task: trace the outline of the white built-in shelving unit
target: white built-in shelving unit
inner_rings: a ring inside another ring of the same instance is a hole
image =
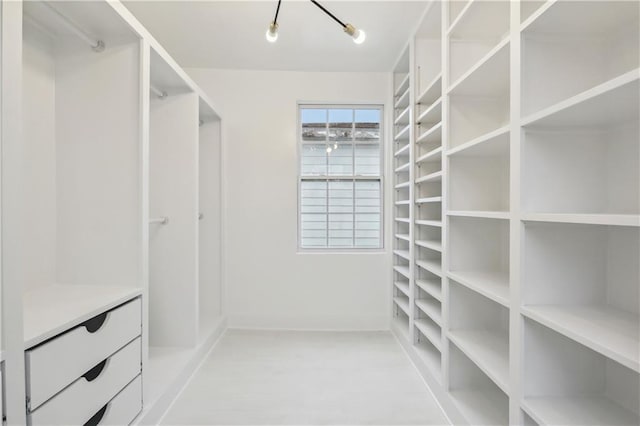
[[[640,422],[640,142],[639,115],[640,95],[640,5],[635,1],[467,1],[430,2],[410,44],[410,79],[414,96],[411,139],[413,167],[410,219],[408,273],[414,273],[402,290],[413,309],[408,312],[411,333],[396,333],[454,423],[542,425],[632,425]]]
[[[412,270],[411,259],[413,255],[411,244],[413,229],[412,219],[413,175],[412,161],[413,153],[411,142],[413,135],[412,123],[414,111],[412,105],[413,96],[411,92],[413,77],[409,70],[410,51],[407,46],[393,71],[394,100],[394,107],[393,146],[392,150],[393,160],[393,180],[394,190],[393,201],[394,205],[393,246],[393,320],[400,332],[408,339],[410,330],[411,306]]]
[[[0,3],[0,53],[2,148],[2,304],[1,309],[3,402],[8,424],[27,424],[25,405],[29,413],[29,371],[25,371],[25,352],[97,316],[137,297],[142,308],[140,345],[143,388],[144,409],[137,421],[154,425],[224,328],[221,280],[222,203],[221,190],[221,121],[211,101],[124,6],[116,1],[69,2],[17,1]]]
[[[443,276],[443,195],[443,109],[446,104],[443,100],[442,81],[442,47],[441,5],[438,1],[430,5],[426,16],[412,41],[413,62],[411,68],[415,76],[414,99],[415,117],[414,124],[414,197],[413,201],[414,217],[413,252],[414,270],[412,343],[415,350],[437,380],[441,380],[444,324],[442,280]]]

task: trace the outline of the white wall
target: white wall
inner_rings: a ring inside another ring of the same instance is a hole
[[[221,111],[223,127],[226,192],[225,247],[226,311],[231,327],[326,329],[388,329],[390,313],[390,270],[388,212],[385,210],[385,251],[363,254],[321,254],[297,253],[297,148],[296,134],[298,101],[318,101],[332,103],[385,103],[390,93],[390,80],[387,73],[327,73],[190,69],[189,73],[216,103]],[[385,104],[385,115],[389,116],[391,107]]]

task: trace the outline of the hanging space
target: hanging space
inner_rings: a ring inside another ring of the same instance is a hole
[[[21,145],[3,147],[4,163],[13,165],[4,174],[2,192],[19,201],[3,205],[7,226],[13,227],[7,244],[17,250],[3,263],[13,278],[24,285],[23,312],[28,424],[83,424],[94,419],[123,424],[131,422],[141,409],[141,264],[142,242],[139,119],[140,71],[139,40],[131,29],[107,3],[87,2],[24,2],[22,51],[23,123]],[[24,410],[24,400],[21,406],[9,407],[16,420]],[[88,370],[97,373],[88,380]]]
[[[164,411],[223,328],[221,312],[222,235],[221,218],[221,136],[220,119],[211,104],[188,77],[164,51],[150,48],[149,127],[149,257],[148,316],[145,320],[149,341],[145,387],[145,401],[150,410],[143,417],[144,424],[153,424]]]

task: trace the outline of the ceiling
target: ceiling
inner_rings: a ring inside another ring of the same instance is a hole
[[[319,0],[323,5],[340,19],[366,31],[367,39],[363,45],[357,45],[345,34],[340,26],[308,0],[283,0],[278,18],[280,39],[275,43],[267,43],[265,33],[275,13],[278,0],[192,1],[156,1],[124,0],[125,5],[183,67],[267,70],[370,72],[390,71],[417,25],[428,1],[357,1]]]

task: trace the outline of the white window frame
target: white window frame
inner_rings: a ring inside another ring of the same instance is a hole
[[[337,103],[307,102],[298,101],[297,106],[297,124],[296,128],[297,166],[297,247],[298,253],[332,254],[341,253],[360,253],[377,254],[385,251],[385,168],[384,155],[386,142],[384,104],[380,103],[353,103],[341,104]],[[378,109],[380,113],[380,170],[378,176],[318,176],[319,179],[330,181],[350,180],[354,181],[359,180],[370,181],[379,179],[380,185],[380,246],[376,247],[302,247],[302,223],[301,219],[302,187],[303,180],[313,180],[315,177],[303,177],[301,168],[302,158],[302,120],[301,113],[302,109]]]

